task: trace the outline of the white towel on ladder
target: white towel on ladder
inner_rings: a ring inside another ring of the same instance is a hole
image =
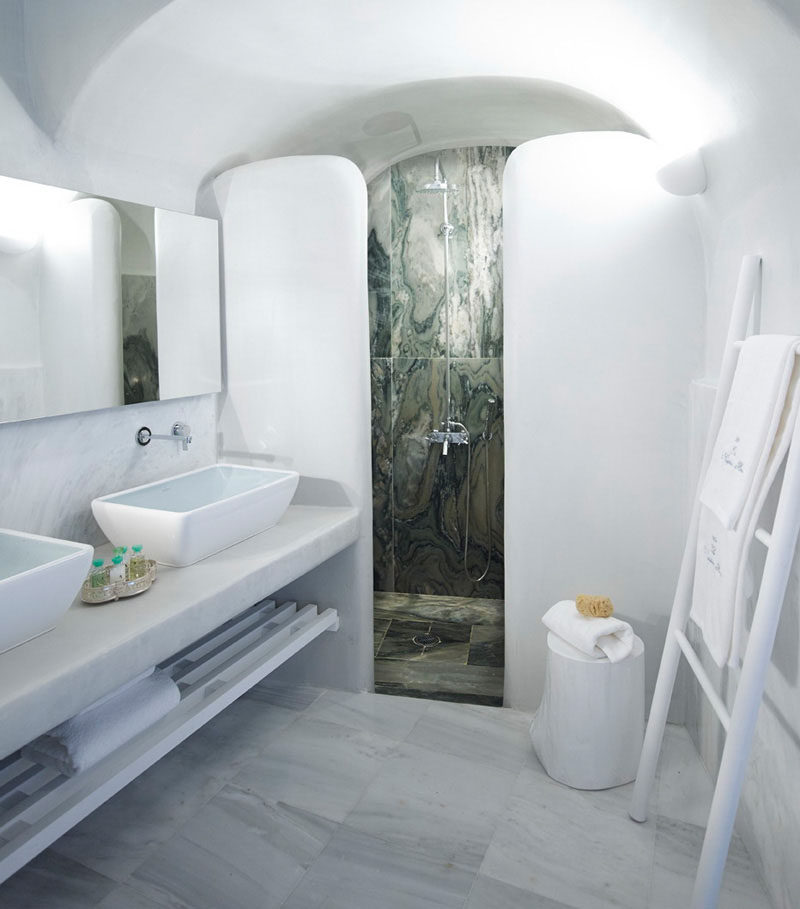
[[[756,335],[747,339],[742,348],[724,414],[701,491],[700,502],[714,514],[725,529],[734,529],[752,492],[759,486],[782,412],[794,364],[794,353],[799,338],[782,335]]]
[[[759,467],[752,473],[748,493],[738,513],[735,528],[726,527],[717,515],[703,504],[700,513],[691,617],[701,630],[710,653],[718,666],[736,665],[741,655],[746,595],[744,583],[749,549],[764,502],[787,451],[798,407],[798,382],[800,370],[795,354],[800,348],[800,338],[785,336],[764,336],[781,339],[782,343],[771,345],[774,353],[781,361],[780,373],[785,375],[780,400],[771,402],[777,416],[770,419],[770,429],[762,441],[764,452],[751,452]],[[728,406],[715,445],[713,458],[723,447],[722,439],[728,415]],[[742,351],[743,355],[751,341],[759,340],[757,336],[746,341]],[[734,386],[740,374],[738,366]]]

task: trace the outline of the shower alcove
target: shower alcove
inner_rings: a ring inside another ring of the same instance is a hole
[[[503,697],[504,628],[503,511],[504,465],[503,440],[502,177],[510,146],[481,146],[442,150],[406,159],[379,174],[369,183],[368,266],[372,408],[373,527],[375,611],[375,685],[379,692],[501,705]],[[426,437],[449,418],[466,426],[470,442],[447,447]],[[439,172],[447,192],[423,190]],[[449,370],[450,413],[446,405]]]

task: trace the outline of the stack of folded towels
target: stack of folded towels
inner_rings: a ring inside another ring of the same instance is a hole
[[[632,652],[634,636],[630,623],[612,617],[613,607],[610,599],[606,597],[580,595],[574,600],[566,600],[555,603],[543,617],[542,621],[549,630],[587,656],[597,659],[606,658],[611,662],[617,662],[627,657]]]
[[[91,705],[73,717],[31,742],[22,749],[22,755],[29,760],[50,767],[68,776],[72,776],[90,767],[164,716],[180,702],[180,693],[176,684],[166,672],[156,672],[152,668],[125,685]]]

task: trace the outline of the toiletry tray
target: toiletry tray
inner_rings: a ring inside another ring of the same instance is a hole
[[[83,602],[92,605],[97,605],[115,601],[119,599],[137,595],[147,590],[155,580],[157,575],[157,563],[153,560],[146,560],[147,569],[146,573],[137,578],[121,580],[110,584],[98,587],[92,587],[88,578],[83,583],[80,596]]]

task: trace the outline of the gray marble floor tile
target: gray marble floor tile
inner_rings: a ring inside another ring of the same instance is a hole
[[[499,667],[490,667],[463,665],[450,662],[428,662],[416,660],[379,660],[375,661],[375,689],[384,693],[403,694],[414,697],[428,697],[434,699],[502,705],[504,680],[504,670]]]
[[[414,622],[401,622],[393,621],[386,633],[378,655],[378,659],[390,659],[445,662],[466,666],[469,653],[469,642],[461,639],[468,634],[468,627],[459,625],[446,626],[442,623]],[[436,639],[429,645],[423,643],[426,635],[433,635]],[[451,628],[457,630],[455,636],[449,632]]]
[[[165,843],[141,866],[130,880],[130,885],[160,905],[175,909],[217,909],[234,906],[238,909],[271,909],[278,904],[268,902],[260,884],[223,858],[198,846],[177,834]]]
[[[654,826],[636,824],[626,817],[616,817],[595,807],[577,791],[557,783],[542,773],[527,768],[522,770],[514,790],[516,795],[508,802],[480,869],[481,873],[579,909],[605,909],[609,906],[642,909],[651,874],[655,836]]]
[[[252,882],[260,889],[262,902],[257,904],[265,908],[280,906],[327,844],[337,825],[314,814],[283,804],[270,804],[251,792],[227,786],[185,825],[177,836],[168,842],[135,873],[131,884],[156,899],[182,900],[193,907],[191,900],[198,889],[209,894],[218,894],[220,888],[215,879],[223,873],[237,881],[233,888],[249,896]],[[193,870],[191,882],[187,882],[181,862],[188,861]],[[204,901],[201,905],[215,905]]]
[[[298,718],[299,712],[256,699],[241,697],[178,747],[187,759],[192,759],[205,767],[208,773],[222,780],[230,779],[245,765],[256,756]]]
[[[518,773],[526,761],[532,748],[528,732],[531,719],[529,715],[503,708],[437,702],[432,704],[411,732],[407,741],[426,748],[473,760],[491,767]]]
[[[192,748],[184,749],[180,745],[52,845],[52,849],[118,881],[122,882],[190,817],[222,788],[228,775],[217,775],[198,760]]]
[[[704,834],[704,828],[668,818],[657,818],[655,856],[650,896],[649,909],[673,909],[677,906],[687,906],[690,900]],[[729,853],[719,901],[719,909],[770,909],[771,904],[760,883],[754,867],[740,839],[734,836]]]
[[[303,717],[286,730],[280,738],[269,746],[233,779],[233,784],[253,792],[265,800],[274,803],[282,802],[314,813],[333,821],[342,821],[352,809],[395,745],[395,740],[334,723]]]
[[[681,821],[705,827],[710,809],[713,792],[713,784],[684,726],[668,725],[665,730],[660,762],[658,789],[657,814]]]
[[[440,861],[449,861],[477,870],[515,780],[513,773],[403,742],[384,763],[380,772],[368,787],[359,803],[346,819],[347,826],[381,838],[397,846],[426,854]]]
[[[132,887],[127,885],[119,885],[98,905],[97,909],[161,909],[162,904],[157,903],[152,900]]]
[[[451,862],[442,862],[435,857],[404,849],[378,838],[343,827],[334,836],[329,844],[284,905],[285,909],[405,909],[413,907],[462,907],[474,876],[474,871]]]
[[[505,634],[503,626],[494,626],[476,625],[471,628],[470,646],[468,661],[469,665],[477,665],[503,667],[505,662],[505,648],[504,644]]]
[[[374,626],[373,635],[373,656],[376,656],[383,642],[386,632],[390,626],[391,620],[387,618],[385,619],[374,616],[373,621]]]
[[[405,617],[411,620],[422,619],[452,623],[460,622],[469,625],[504,625],[504,600],[498,599],[471,597],[444,596],[391,592],[376,592],[374,594],[374,604],[376,615],[392,619],[396,615]]]
[[[510,885],[478,873],[464,909],[573,909],[565,904]]]
[[[404,740],[428,709],[428,704],[421,700],[399,697],[390,697],[378,694],[337,691],[327,691],[307,712],[306,717],[320,719],[399,741]]]
[[[75,861],[49,850],[35,858],[0,886],[0,905],[5,909],[89,909],[98,905],[116,886],[115,882]]]
[[[277,680],[267,677],[244,694],[244,698],[256,700],[295,711],[303,711],[309,706],[323,693],[324,689],[306,685],[298,685]]]

